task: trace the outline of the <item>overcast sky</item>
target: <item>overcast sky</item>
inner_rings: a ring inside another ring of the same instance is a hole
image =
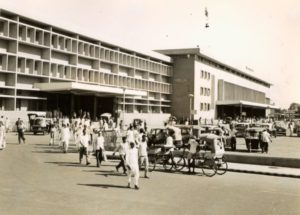
[[[265,80],[272,83],[271,99],[280,107],[286,108],[293,102],[300,102],[300,0],[295,0],[0,0],[0,7],[11,11],[92,37],[136,50],[148,52],[155,49],[200,47],[201,51],[208,55]],[[206,6],[209,14],[209,28],[204,27],[206,20],[204,12]],[[246,66],[254,71],[246,70]]]

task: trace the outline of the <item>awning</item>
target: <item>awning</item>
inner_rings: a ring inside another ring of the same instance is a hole
[[[240,106],[240,105],[248,107],[267,108],[265,109],[278,109],[280,108],[274,105],[266,104],[265,104],[253,102],[241,100],[230,100],[226,101],[218,101],[217,100],[216,105],[221,105],[236,106]]]
[[[117,95],[136,96],[147,96],[147,92],[146,91],[136,90],[131,89],[114,87],[97,85],[90,84],[86,84],[74,82],[55,82],[51,83],[36,83],[34,84],[34,88],[38,88],[42,91],[53,92],[58,92],[69,91],[77,93],[75,94],[95,93],[95,94],[100,93]]]

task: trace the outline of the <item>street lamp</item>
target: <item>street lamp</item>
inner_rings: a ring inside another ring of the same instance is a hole
[[[189,94],[190,101],[189,99],[190,105],[190,119],[192,125],[192,100],[194,96],[193,94]]]

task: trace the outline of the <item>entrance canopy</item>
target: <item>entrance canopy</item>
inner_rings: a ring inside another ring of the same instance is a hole
[[[217,100],[216,105],[223,105],[234,106],[238,107],[242,105],[244,107],[263,108],[261,109],[280,109],[277,106],[268,104],[257,103],[248,101],[240,100],[234,100],[232,101],[218,101]]]
[[[36,83],[35,82],[34,87],[39,89],[42,91],[53,92],[70,91],[76,94],[95,94],[102,93],[112,95],[117,95],[136,96],[147,96],[147,92],[145,91],[137,90],[122,88],[105,86],[97,85],[87,84],[72,82],[54,82],[52,83]]]

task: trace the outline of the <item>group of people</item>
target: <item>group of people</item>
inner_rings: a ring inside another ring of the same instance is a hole
[[[82,163],[84,156],[85,158],[86,165],[90,165],[90,155],[93,151],[96,158],[96,166],[100,167],[102,162],[106,160],[105,144],[105,139],[103,134],[107,131],[114,131],[114,140],[116,147],[113,156],[117,153],[119,154],[120,162],[116,167],[116,172],[121,168],[123,169],[123,173],[129,176],[128,181],[128,187],[131,187],[131,183],[133,182],[135,189],[139,189],[138,181],[139,179],[139,168],[142,163],[145,167],[145,178],[149,178],[148,173],[148,165],[149,165],[147,153],[147,149],[148,145],[147,140],[147,136],[145,132],[145,123],[138,124],[134,122],[126,129],[122,121],[118,125],[115,123],[113,118],[108,119],[102,118],[95,122],[92,122],[89,117],[80,118],[75,115],[70,120],[66,117],[59,119],[53,119],[50,124],[49,129],[50,138],[49,145],[55,145],[56,141],[54,140],[59,140],[58,144],[64,153],[68,152],[70,140],[72,137],[79,153],[79,163]]]

